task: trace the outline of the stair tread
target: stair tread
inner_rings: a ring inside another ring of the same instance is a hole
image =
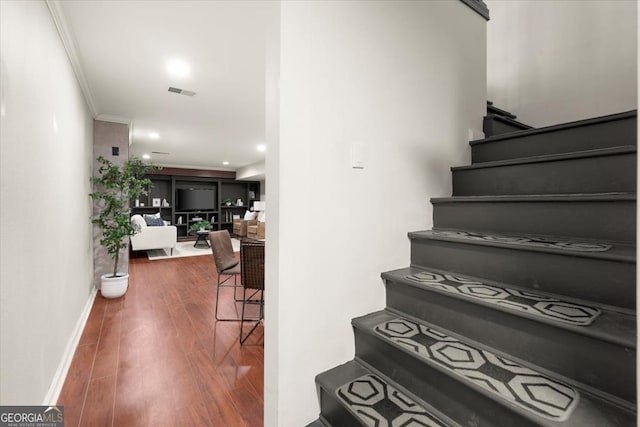
[[[487,110],[489,111],[493,111],[499,115],[511,118],[511,119],[515,119],[518,117],[517,116],[507,111],[494,106],[493,102],[491,101],[487,101]]]
[[[562,161],[578,159],[623,154],[636,153],[637,150],[635,146],[626,145],[616,147],[579,151],[568,153],[555,154],[532,156],[506,160],[490,161],[461,166],[451,167],[451,171],[473,170],[498,167],[540,163],[547,162]]]
[[[593,422],[598,419],[606,420],[624,410],[618,405],[591,394],[577,385],[544,370],[532,364],[526,363],[447,330],[403,314],[387,310],[382,310],[352,320],[353,327],[371,335],[435,369],[443,372],[502,405],[537,421],[541,425],[554,425],[558,422],[568,425],[583,426],[586,420]],[[543,387],[546,393],[536,393],[533,388]],[[596,422],[591,425],[610,425]]]
[[[550,236],[526,234],[494,233],[479,232],[462,230],[436,229],[434,230],[417,231],[408,233],[410,239],[431,239],[475,245],[482,245],[520,250],[552,253],[562,255],[614,260],[616,261],[634,263],[636,262],[636,248],[635,244],[622,243],[560,236]],[[586,251],[578,249],[585,245],[603,245],[609,248],[605,251]],[[546,241],[550,242],[548,246],[535,243],[530,245],[518,243],[512,239],[530,239],[535,242]],[[488,240],[463,237],[464,234],[489,236]]]
[[[418,425],[428,425],[436,427],[457,427],[458,425],[435,410],[378,372],[374,372],[354,360],[324,372],[316,376],[317,383],[335,398],[355,417],[359,419],[363,425],[380,425],[372,420],[383,420],[382,425],[392,425],[392,420],[399,420],[402,416],[404,423],[410,423],[412,419]],[[400,400],[400,404],[395,402]]]
[[[591,125],[604,122],[636,117],[638,112],[635,110],[599,117],[560,124],[539,128],[535,128],[519,131],[515,131],[510,133],[492,136],[492,137],[469,141],[471,146],[521,137],[526,136],[546,133],[560,130],[573,128]]]
[[[609,192],[611,193],[571,194],[552,194],[530,195],[502,195],[480,196],[463,196],[441,197],[430,198],[431,204],[459,202],[530,202],[558,202],[562,201],[577,202],[585,201],[589,202],[596,201],[635,201],[636,197],[635,193],[625,192]]]
[[[518,121],[513,118],[498,114],[489,113],[484,117],[487,119],[498,120],[513,126],[521,128],[523,130],[532,129],[534,128]],[[518,130],[514,130],[515,133]]]
[[[602,341],[608,342],[632,349],[636,349],[636,316],[625,310],[601,306],[597,303],[581,301],[577,299],[545,292],[535,291],[517,286],[436,269],[413,266],[383,273],[382,278],[455,298],[462,299],[529,320],[543,323]],[[427,276],[423,281],[415,280],[415,276],[423,278],[426,272]],[[433,280],[429,276],[429,272],[437,275]],[[487,293],[492,293],[491,298],[487,298]],[[434,282],[443,279],[439,284]]]

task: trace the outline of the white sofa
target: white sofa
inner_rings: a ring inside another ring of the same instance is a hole
[[[177,228],[171,225],[159,226],[148,226],[141,215],[133,215],[131,221],[135,228],[139,230],[130,238],[132,250],[134,251],[156,249],[165,249],[169,248],[172,255],[173,249],[177,243]]]

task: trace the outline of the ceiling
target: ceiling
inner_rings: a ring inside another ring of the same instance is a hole
[[[84,88],[96,119],[131,122],[130,155],[139,157],[150,153],[152,162],[168,166],[229,170],[264,161],[264,153],[256,150],[257,145],[265,143],[265,35],[270,2],[206,1],[146,1],[55,1],[75,53],[69,56],[86,83]],[[176,59],[187,65],[189,72],[183,76],[170,74],[167,63]],[[196,92],[192,97],[168,92],[170,86]]]

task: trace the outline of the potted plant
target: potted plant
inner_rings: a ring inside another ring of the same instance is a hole
[[[205,220],[201,220],[191,225],[190,229],[194,232],[200,231],[211,230],[212,226],[212,225],[209,221]]]
[[[136,230],[130,222],[130,200],[147,193],[147,189],[152,182],[144,176],[156,168],[146,164],[136,158],[129,159],[121,166],[116,165],[101,156],[96,159],[99,163],[98,175],[93,177],[92,181],[95,185],[94,190],[89,196],[97,202],[98,215],[92,219],[92,223],[98,225],[102,232],[100,243],[114,260],[112,272],[101,276],[101,293],[106,298],[116,298],[122,296],[127,291],[129,274],[118,271],[120,251],[128,247],[128,237],[135,234]]]

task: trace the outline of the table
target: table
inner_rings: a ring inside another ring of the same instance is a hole
[[[210,245],[207,239],[208,236],[210,232],[211,231],[205,230],[202,231],[196,231],[196,234],[197,238],[194,244],[195,249],[196,248],[206,248],[206,249],[210,248]]]

